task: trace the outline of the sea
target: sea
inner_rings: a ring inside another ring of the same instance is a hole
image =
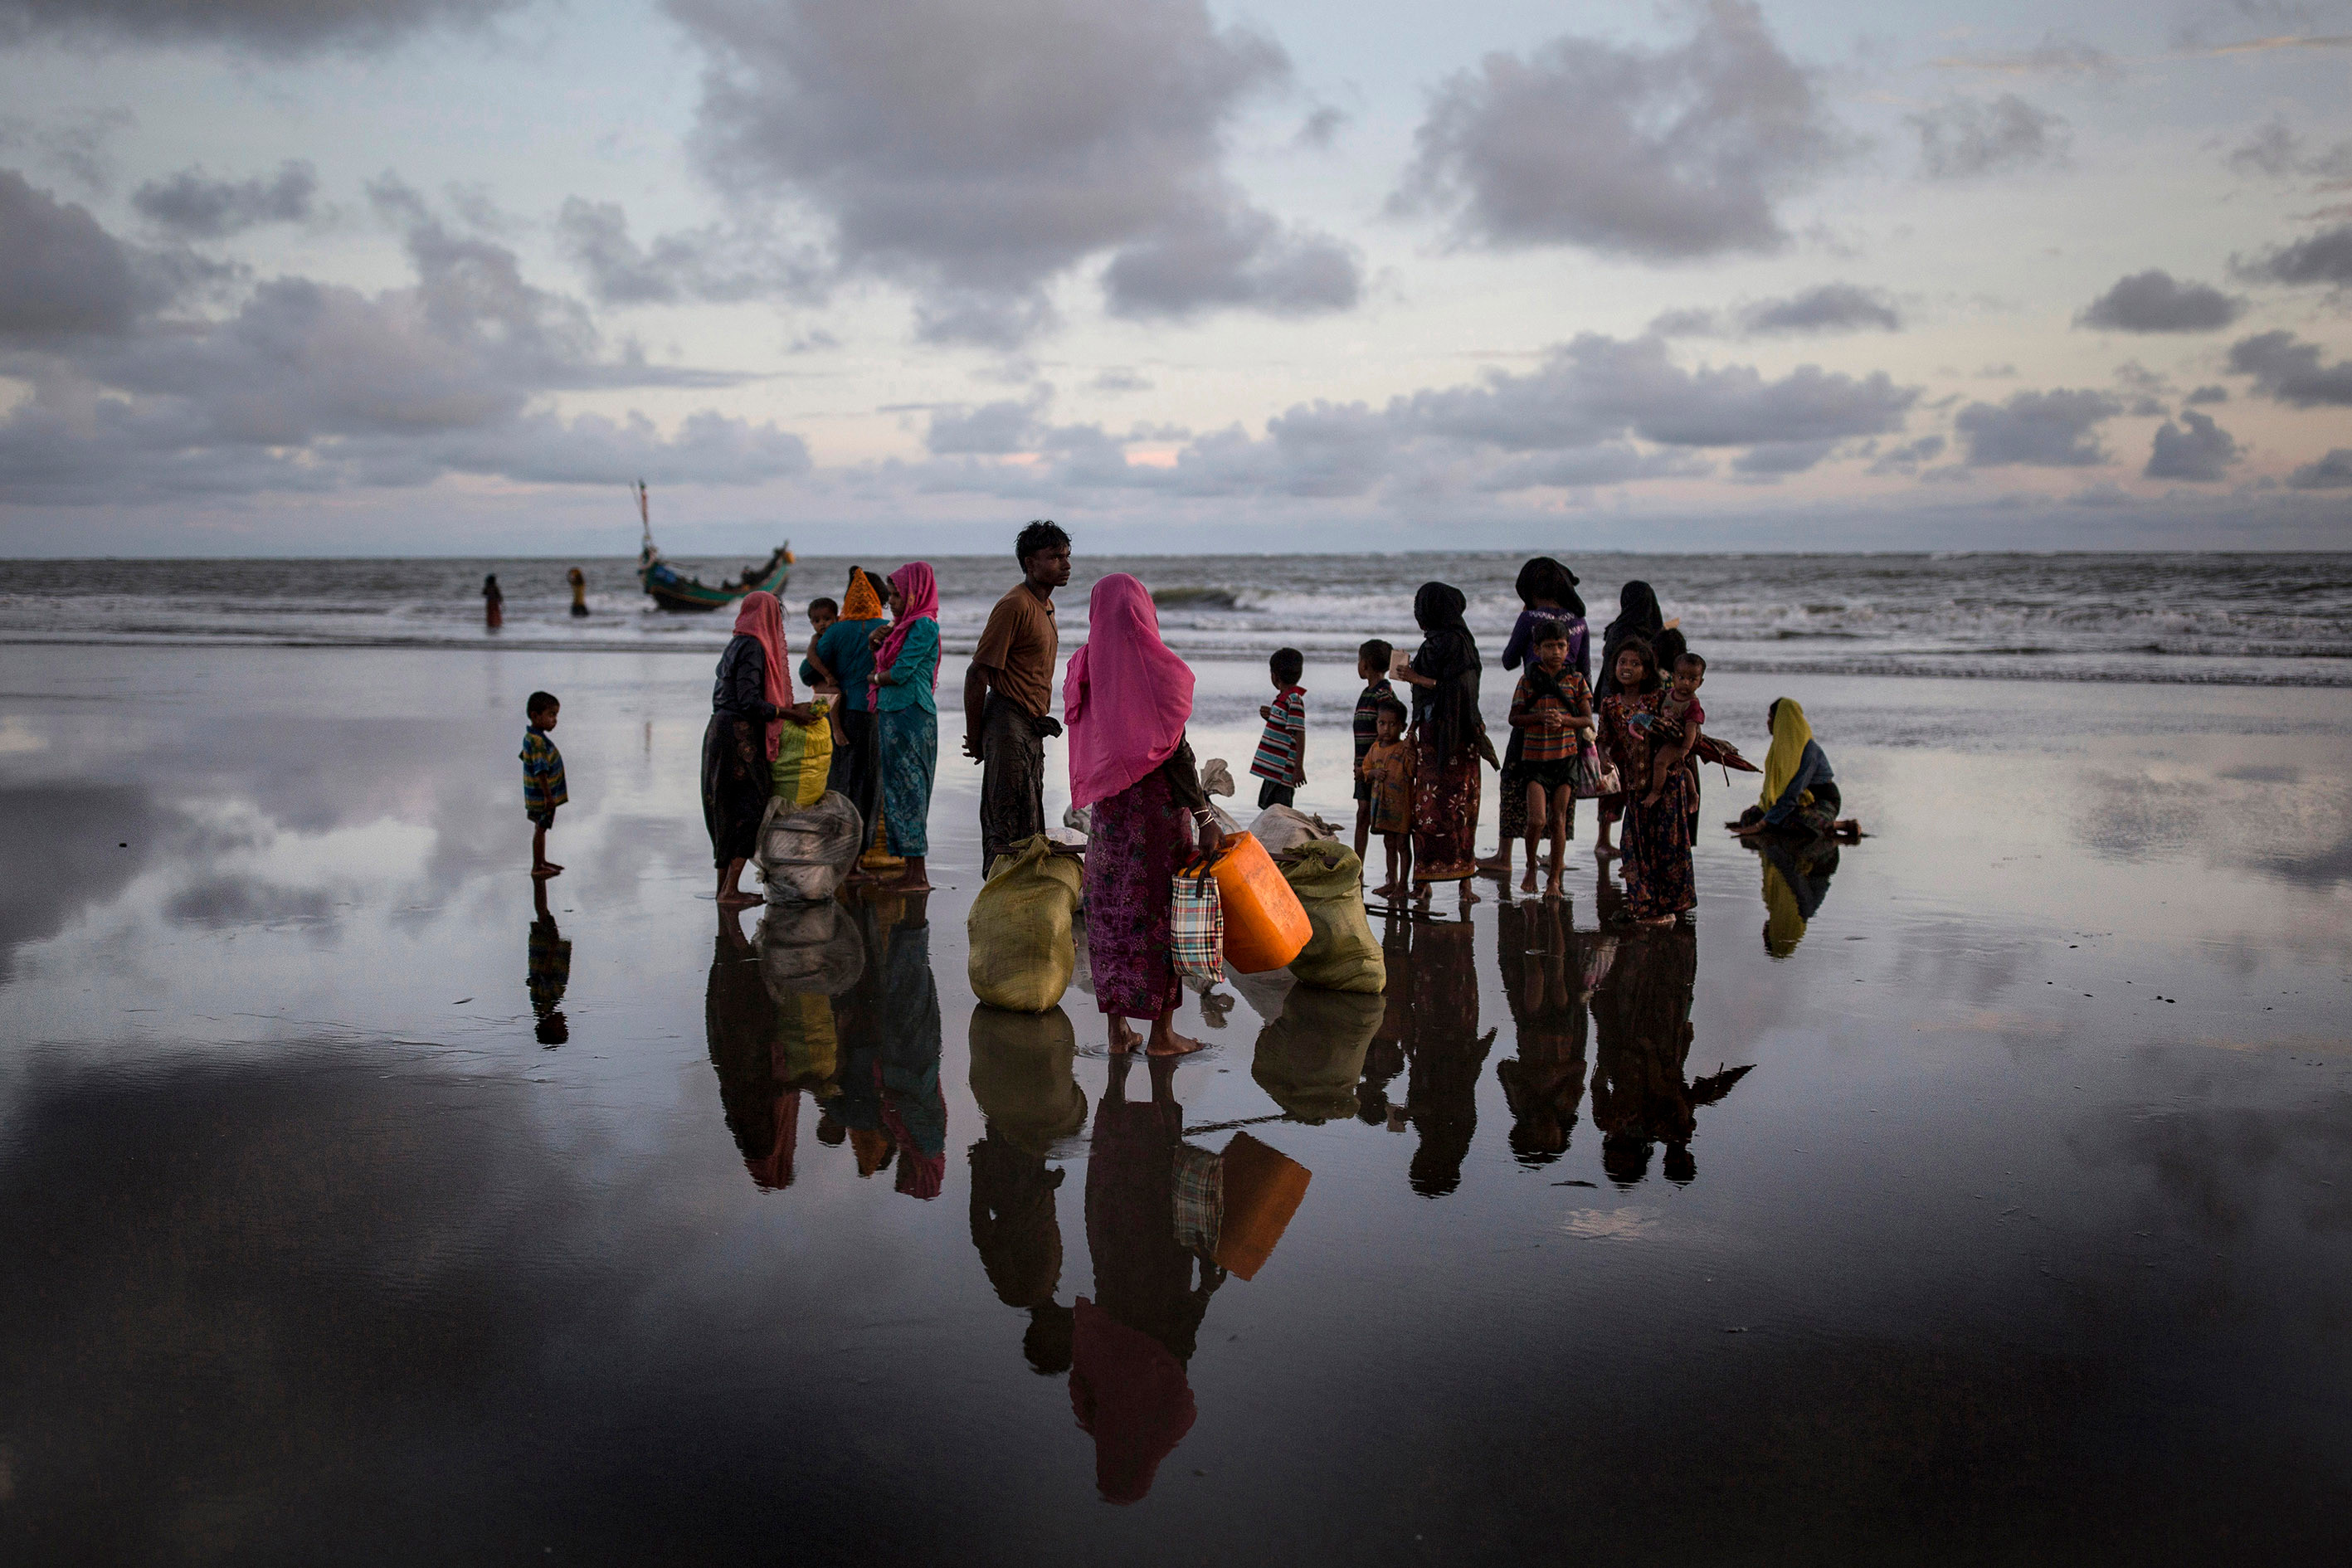
[[[2280,554],[1578,554],[1554,551],[1577,572],[1596,639],[1626,582],[1647,581],[1713,670],[2269,686],[2352,686],[2352,552]],[[0,561],[0,643],[711,651],[725,640],[728,617],[661,611],[639,590],[634,559],[427,559]],[[1066,649],[1085,638],[1087,586],[1101,574],[1131,571],[1153,589],[1169,643],[1202,658],[1255,658],[1284,644],[1336,661],[1370,637],[1412,643],[1414,589],[1433,578],[1459,587],[1480,640],[1496,652],[1519,607],[1512,588],[1522,553],[1426,553],[1080,557],[1073,583],[1057,596]],[[950,651],[969,651],[993,602],[1016,578],[1011,561],[992,555],[937,558],[943,636]],[[840,596],[851,560],[814,556],[799,559],[784,599],[794,620],[812,595]],[[743,559],[673,559],[680,569],[715,583],[736,575]],[[486,630],[479,590],[494,573],[506,597],[504,627]],[[588,616],[572,616],[566,571],[577,564],[589,579]],[[898,559],[873,555],[860,564],[887,572]]]

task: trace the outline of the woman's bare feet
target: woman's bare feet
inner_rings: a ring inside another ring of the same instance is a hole
[[[1470,879],[1466,879],[1461,880],[1459,902],[1464,906],[1477,902],[1484,901],[1482,896],[1476,893]]]
[[[900,878],[893,883],[891,890],[902,893],[928,892],[933,889],[928,879],[925,858],[921,856],[908,856],[905,861],[905,869]]]
[[[1492,856],[1480,858],[1475,864],[1479,874],[1494,877],[1507,883],[1512,866],[1512,853],[1507,846]]]
[[[1113,1055],[1123,1056],[1132,1052],[1142,1042],[1142,1037],[1129,1020],[1120,1016],[1112,1016],[1109,1020],[1108,1032],[1108,1048]]]
[[[1670,914],[1663,916],[1635,920],[1634,924],[1646,928],[1661,928],[1672,926],[1675,922],[1675,917]]]
[[[1202,1048],[1202,1042],[1175,1033],[1172,1027],[1173,1006],[1154,1022],[1147,1046],[1148,1055],[1156,1058],[1171,1058],[1191,1054]]]
[[[1602,861],[1614,858],[1618,855],[1617,849],[1604,839],[1595,845],[1593,853],[1596,860]]]

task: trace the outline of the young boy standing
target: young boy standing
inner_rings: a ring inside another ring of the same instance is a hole
[[[1304,782],[1304,752],[1306,738],[1304,689],[1297,684],[1303,671],[1303,654],[1294,647],[1278,648],[1269,660],[1270,676],[1276,693],[1274,702],[1259,710],[1266,726],[1251,767],[1252,773],[1263,779],[1258,805],[1261,810],[1275,805],[1294,806],[1296,788]]]
[[[1360,789],[1368,793],[1368,804],[1359,821],[1368,814],[1371,829],[1381,835],[1385,851],[1388,881],[1374,891],[1379,896],[1402,897],[1409,888],[1412,864],[1412,814],[1414,766],[1413,750],[1402,741],[1408,713],[1401,700],[1392,696],[1374,710],[1375,737],[1357,770]]]
[[[1550,841],[1549,878],[1546,897],[1561,896],[1565,846],[1572,826],[1574,801],[1571,771],[1579,752],[1580,732],[1593,730],[1591,693],[1583,677],[1568,664],[1571,639],[1565,624],[1547,619],[1532,632],[1532,658],[1515,689],[1508,721],[1521,739],[1521,767],[1526,775],[1526,837],[1528,862],[1521,890],[1532,893],[1537,889],[1538,849],[1548,832]]]
[[[534,824],[532,878],[546,879],[561,873],[564,868],[547,859],[545,842],[558,807],[569,802],[562,756],[548,735],[558,724],[560,701],[546,691],[534,691],[527,700],[528,726],[519,755],[523,764],[524,801],[527,817]]]
[[[1359,650],[1358,675],[1366,684],[1357,700],[1353,713],[1354,796],[1358,804],[1353,845],[1360,863],[1367,849],[1372,816],[1371,786],[1362,769],[1367,756],[1378,737],[1378,715],[1382,706],[1400,701],[1386,676],[1394,653],[1391,644],[1379,638],[1363,642]]]

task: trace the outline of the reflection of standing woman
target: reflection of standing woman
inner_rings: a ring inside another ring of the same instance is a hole
[[[492,574],[486,575],[481,592],[485,604],[485,622],[488,629],[496,630],[501,628],[503,595],[496,575]]]
[[[584,618],[590,614],[586,600],[586,584],[583,572],[576,566],[568,570],[567,577],[572,595],[571,615],[576,618]]]
[[[925,861],[928,847],[927,825],[937,761],[936,687],[940,652],[937,617],[939,599],[933,570],[928,563],[914,562],[901,567],[887,579],[894,625],[880,637],[872,677],[873,705],[876,710],[887,848],[907,862],[896,890],[910,892],[929,890]]]

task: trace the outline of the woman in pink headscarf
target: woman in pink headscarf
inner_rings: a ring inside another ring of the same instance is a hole
[[[1192,710],[1194,676],[1160,638],[1155,605],[1141,583],[1130,574],[1115,574],[1098,580],[1091,592],[1088,640],[1069,660],[1064,690],[1073,805],[1093,810],[1085,879],[1088,950],[1098,1008],[1109,1017],[1109,1045],[1114,1053],[1131,1051],[1140,1039],[1129,1019],[1151,1020],[1148,1051],[1157,1057],[1199,1050],[1201,1042],[1176,1035],[1170,1026],[1182,991],[1171,959],[1171,879],[1194,850],[1197,828],[1213,848],[1218,835],[1184,730]]]
[[[719,873],[717,898],[721,906],[758,902],[759,896],[741,889],[740,876],[755,847],[756,832],[772,790],[771,765],[780,748],[782,722],[807,723],[816,717],[811,710],[796,703],[790,676],[781,605],[773,595],[761,590],[744,595],[731,639],[718,666],[711,718],[704,740],[701,778],[703,807]]]
[[[933,569],[928,563],[904,564],[887,579],[889,604],[894,618],[887,633],[876,627],[878,641],[872,677],[885,828],[889,851],[905,858],[905,868],[893,890],[912,893],[929,889],[927,875],[928,820],[937,758],[936,688],[940,651],[938,621],[939,598]]]

